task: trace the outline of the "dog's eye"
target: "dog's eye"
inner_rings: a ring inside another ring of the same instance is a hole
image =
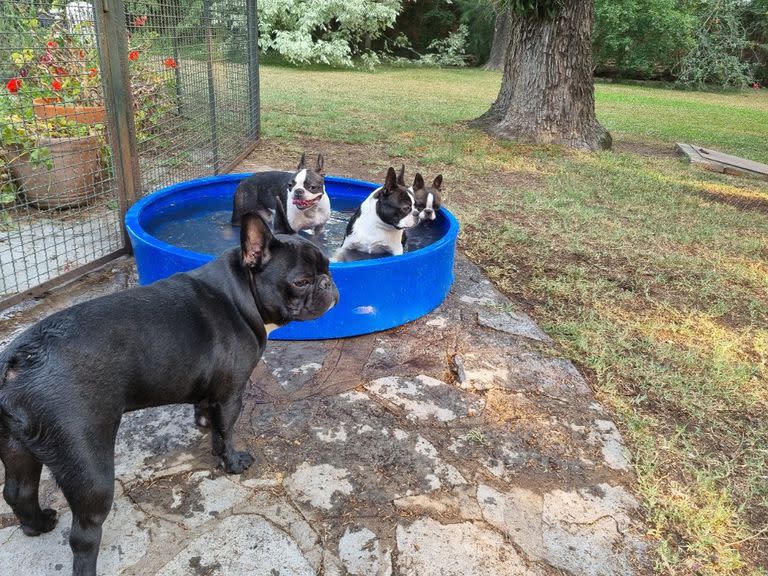
[[[292,188],[295,186],[295,180],[294,182],[293,180],[289,182],[289,187]]]
[[[300,278],[297,280],[293,281],[293,285],[296,287],[301,288],[305,287],[311,284],[312,282],[313,281],[309,278],[305,277],[304,278]]]

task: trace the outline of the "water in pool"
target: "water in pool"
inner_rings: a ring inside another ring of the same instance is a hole
[[[231,224],[231,206],[203,204],[180,207],[175,207],[171,219],[155,221],[147,226],[148,232],[158,239],[173,245],[196,252],[210,254],[215,256],[228,249],[238,245],[240,229]],[[356,203],[333,200],[332,213],[319,244],[326,255],[332,256],[343,240],[347,224],[357,207]],[[436,222],[423,222],[413,229],[407,231],[406,251],[413,251],[433,243],[442,236],[443,230]],[[365,259],[383,256],[355,253],[352,259]],[[302,234],[311,239],[311,234]]]

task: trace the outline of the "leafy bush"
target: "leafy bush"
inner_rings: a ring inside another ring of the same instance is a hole
[[[393,24],[402,7],[402,0],[263,0],[259,3],[260,47],[265,50],[275,50],[290,62],[295,64],[322,63],[334,66],[353,67],[353,57],[361,55],[365,50],[365,42],[378,37]]]
[[[704,88],[708,85],[724,87],[744,88],[752,82],[751,64],[743,60],[743,56],[749,45],[741,18],[745,5],[741,0],[706,0],[702,5],[699,24],[695,36],[696,45],[681,60],[678,83],[687,87]]]
[[[464,66],[467,60],[466,47],[468,35],[467,26],[461,25],[458,30],[449,34],[447,38],[433,40],[429,45],[427,49],[427,53],[420,58],[427,64],[432,64],[438,66]]]
[[[679,0],[595,0],[595,27],[593,36],[594,58],[598,71],[612,73],[621,76],[639,77],[646,78],[669,74],[684,53],[694,46],[693,35],[697,20],[685,4]]]
[[[744,7],[742,19],[748,39],[748,59],[754,63],[753,72],[756,80],[760,81],[763,85],[768,85],[768,0],[754,0]]]
[[[466,51],[472,59],[472,63],[479,64],[486,62],[489,56],[494,35],[495,13],[492,3],[487,0],[456,0],[455,3],[459,10],[459,22],[466,27],[468,35],[466,44]]]

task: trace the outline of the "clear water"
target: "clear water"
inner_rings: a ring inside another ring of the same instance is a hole
[[[167,219],[157,219],[145,226],[149,234],[167,243],[196,252],[215,256],[239,244],[240,229],[230,223],[232,207],[220,205],[201,205],[199,206],[174,206],[173,213],[168,215]],[[316,242],[326,255],[331,257],[342,243],[348,222],[358,207],[351,202],[340,202],[335,200],[330,218],[326,225],[324,234],[318,239],[313,238],[311,234],[300,233],[304,236]],[[413,251],[424,247],[437,241],[444,233],[438,219],[431,222],[423,222],[416,227],[407,231],[406,251]],[[361,253],[350,255],[353,260],[377,258],[385,255],[373,255]]]

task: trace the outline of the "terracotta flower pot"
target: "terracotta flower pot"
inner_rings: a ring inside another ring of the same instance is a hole
[[[36,117],[40,119],[47,119],[63,117],[67,120],[82,124],[106,124],[106,114],[104,106],[79,106],[63,104],[59,98],[53,97],[51,98],[37,98],[33,99],[33,106]]]
[[[21,190],[27,201],[42,209],[56,209],[77,207],[87,203],[89,199],[94,197],[100,172],[100,138],[96,135],[89,136],[57,138],[39,137],[36,144],[40,148],[47,148],[50,154],[50,163],[36,164],[18,150],[10,155],[9,165],[12,176],[20,186]]]

